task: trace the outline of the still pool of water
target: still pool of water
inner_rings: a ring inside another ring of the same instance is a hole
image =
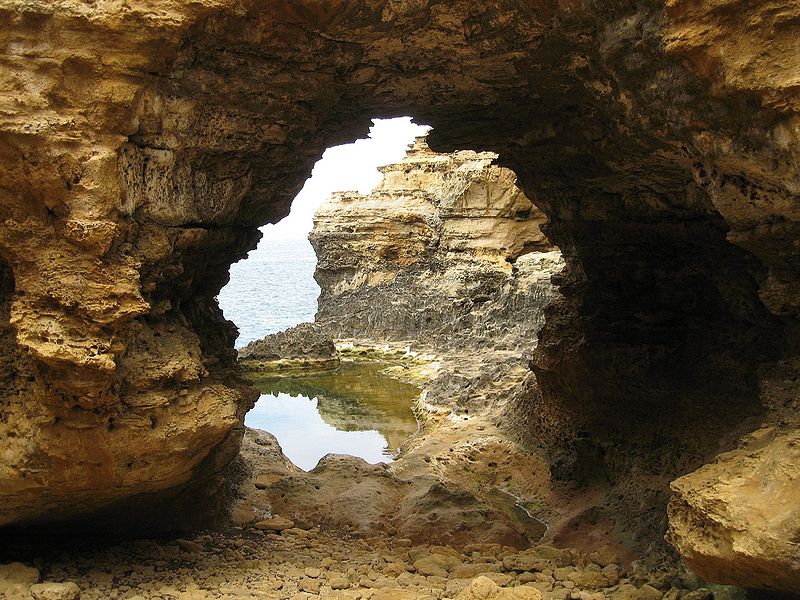
[[[373,363],[344,363],[335,371],[292,377],[254,376],[254,380],[262,393],[254,408],[246,415],[245,422],[247,426],[268,431],[277,438],[286,456],[300,468],[309,470],[315,467],[321,457],[329,453],[346,454],[360,457],[370,463],[391,462],[401,444],[417,431],[418,425],[412,410],[412,403],[420,392],[419,388],[388,377],[380,372],[383,366]]]

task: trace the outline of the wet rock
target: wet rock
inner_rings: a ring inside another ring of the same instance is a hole
[[[312,323],[303,323],[284,331],[273,334],[252,342],[239,352],[239,358],[246,367],[254,369],[286,372],[292,371],[322,370],[335,368],[340,364],[339,356],[333,341],[323,329]]]

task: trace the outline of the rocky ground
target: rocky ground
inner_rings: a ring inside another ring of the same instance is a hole
[[[360,346],[340,343],[342,360],[370,361],[382,366],[385,375],[420,386],[421,392],[413,408],[419,423],[419,431],[401,444],[397,459],[389,465],[371,465],[355,457],[332,455],[324,457],[316,468],[307,473],[293,466],[282,453],[276,439],[266,432],[247,430],[240,455],[244,476],[234,508],[236,522],[242,526],[262,518],[266,511],[273,510],[297,520],[347,530],[365,537],[395,535],[420,541],[462,545],[473,542],[497,542],[521,548],[540,540],[548,527],[543,522],[559,522],[559,513],[543,508],[556,504],[546,464],[536,453],[526,451],[510,440],[501,427],[501,401],[526,373],[518,355],[500,356],[496,352],[443,356],[410,353],[396,344]],[[492,363],[495,381],[485,381],[480,366]],[[602,543],[593,539],[588,551]]]
[[[573,526],[573,547],[554,547],[556,533],[570,526],[564,519],[592,499],[568,493],[550,481],[547,467],[535,453],[526,453],[503,434],[495,404],[525,374],[517,355],[495,360],[505,365],[504,375],[490,385],[479,377],[481,357],[414,355],[390,345],[377,349],[344,344],[342,357],[384,361],[388,374],[426,387],[419,399],[420,432],[405,443],[395,463],[371,465],[355,457],[328,454],[312,472],[301,471],[287,459],[273,435],[255,429],[246,430],[241,451],[231,470],[238,473],[238,496],[233,508],[236,526],[182,537],[107,542],[79,536],[47,539],[24,536],[0,546],[0,600],[240,600],[325,598],[348,600],[600,600],[743,600],[743,590],[706,584],[673,561],[640,561],[595,522],[590,532]],[[547,517],[547,525],[534,516]]]
[[[311,323],[302,323],[296,326],[252,342],[239,351],[239,362],[248,369],[256,371],[265,370],[306,372],[317,369],[321,370],[334,369],[339,365],[339,357],[334,342]]]
[[[607,547],[588,555],[543,545],[521,550],[498,544],[467,544],[459,547],[419,544],[400,537],[359,538],[345,532],[314,527],[275,516],[250,528],[201,533],[186,539],[138,540],[111,545],[71,540],[43,547],[29,541],[17,543],[17,554],[31,558],[24,563],[0,564],[0,597],[9,600],[183,600],[223,599],[228,600],[339,598],[346,600],[398,600],[454,598],[458,600],[618,599],[633,600],[737,598],[732,588],[701,588],[699,580],[684,572],[668,569],[648,578],[637,574],[636,565],[627,570]]]

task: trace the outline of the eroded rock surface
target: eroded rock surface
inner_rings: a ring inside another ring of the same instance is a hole
[[[335,368],[339,363],[339,357],[335,345],[328,335],[312,324],[305,323],[252,342],[239,352],[239,359],[251,368],[262,369],[278,369],[282,371],[324,369]]]
[[[667,538],[674,543],[691,567],[711,580],[748,587],[780,590],[800,594],[800,523],[797,517],[797,503],[800,496],[800,437],[797,433],[781,434],[770,428],[753,433],[741,448],[720,455],[716,461],[672,482],[674,495],[669,504],[670,528]]]
[[[636,472],[640,493],[617,510],[651,524],[663,516],[663,478],[694,470],[763,418],[796,428],[796,418],[773,418],[766,387],[779,388],[777,361],[795,356],[799,298],[798,222],[797,5],[773,0],[685,0],[595,3],[503,0],[491,3],[406,1],[241,2],[235,1],[88,3],[3,0],[0,4],[0,164],[0,240],[2,369],[0,523],[12,523],[81,514],[142,493],[177,489],[189,481],[210,483],[235,453],[242,417],[253,396],[237,377],[232,353],[233,331],[216,308],[214,296],[226,279],[228,266],[256,243],[256,226],[282,215],[323,147],[357,137],[372,116],[410,113],[435,128],[429,144],[438,151],[491,150],[518,175],[521,190],[548,215],[547,237],[563,251],[567,269],[558,281],[563,298],[551,308],[534,357],[536,383],[520,401],[530,441],[539,440],[566,478],[579,478],[583,456],[591,458],[605,478],[618,482]],[[163,496],[141,502],[141,516],[163,513]]]
[[[446,155],[432,152],[421,137],[401,162],[381,168],[383,180],[371,194],[337,193],[317,210],[310,238],[319,259],[315,275],[321,289],[316,322],[337,338],[413,342],[416,348],[437,348],[450,352],[481,348],[513,351],[532,344],[544,321],[543,308],[554,295],[549,278],[563,267],[558,250],[542,235],[541,226],[547,219],[517,187],[513,171],[492,165],[497,155],[464,151]]]

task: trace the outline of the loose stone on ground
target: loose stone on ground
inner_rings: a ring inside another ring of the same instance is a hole
[[[53,549],[39,553],[39,569],[19,562],[0,566],[0,599],[9,600],[308,600],[315,598],[350,600],[594,600],[674,600],[697,597],[699,584],[687,588],[673,587],[673,582],[690,579],[679,573],[656,573],[651,577],[638,573],[629,573],[617,563],[597,564],[613,559],[609,553],[588,555],[541,545],[522,550],[496,544],[477,544],[469,548],[409,544],[407,540],[375,537],[364,540],[313,529],[284,528],[278,535],[272,527],[264,529],[239,529],[197,535],[191,539],[130,541],[111,546],[93,546],[61,553]],[[714,596],[708,589],[705,598],[731,596]],[[289,520],[278,515],[272,519]]]

